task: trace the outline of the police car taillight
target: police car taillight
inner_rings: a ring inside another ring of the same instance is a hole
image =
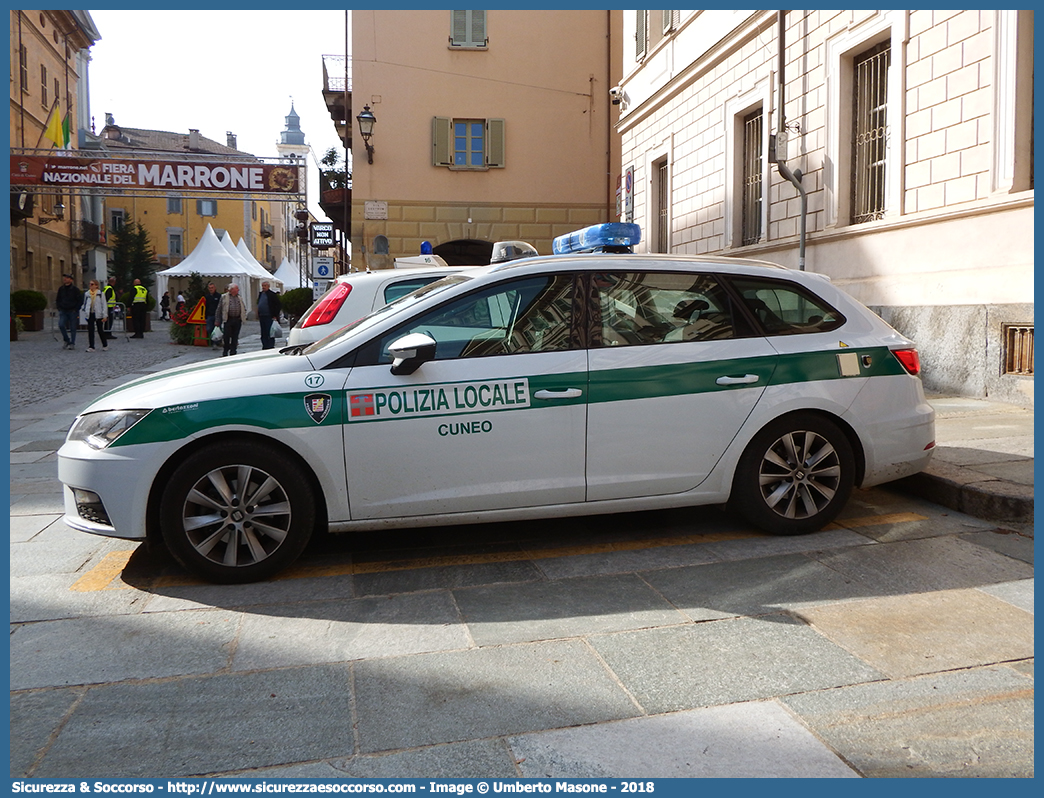
[[[909,374],[916,376],[920,373],[921,368],[918,353],[916,349],[902,349],[900,350],[892,350],[892,353]]]
[[[302,328],[326,324],[333,320],[336,316],[352,289],[351,285],[346,282],[339,282],[325,295],[308,315],[301,325]]]
[[[554,254],[566,254],[588,252],[633,252],[633,247],[641,241],[641,234],[639,224],[621,222],[595,225],[554,238],[552,248]]]

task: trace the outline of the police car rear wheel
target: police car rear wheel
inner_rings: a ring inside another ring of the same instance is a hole
[[[240,583],[265,579],[287,566],[297,558],[309,540],[314,523],[314,500],[311,485],[282,455],[257,444],[240,443],[208,447],[190,456],[174,472],[165,490],[161,504],[161,532],[171,553],[187,570],[207,580],[222,583]]]
[[[772,534],[791,535],[807,533],[821,528],[835,518],[849,498],[854,482],[855,462],[851,446],[847,438],[836,424],[815,414],[801,413],[784,417],[768,425],[755,436],[741,458],[735,477],[731,506],[757,526]]]

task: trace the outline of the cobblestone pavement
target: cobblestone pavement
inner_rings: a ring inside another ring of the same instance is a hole
[[[107,351],[103,351],[96,340],[96,352],[87,352],[88,337],[85,329],[77,333],[75,350],[64,350],[56,316],[46,319],[46,330],[19,333],[18,340],[10,342],[10,406],[12,410],[27,407],[46,399],[66,394],[89,385],[106,383],[117,377],[220,357],[220,348],[189,347],[176,344],[169,337],[170,322],[152,320],[152,330],[142,339],[133,339],[123,332],[117,332]],[[247,321],[240,342],[239,353],[260,350],[260,333],[256,322]]]

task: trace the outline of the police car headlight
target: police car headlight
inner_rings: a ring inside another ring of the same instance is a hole
[[[83,442],[95,449],[104,449],[148,414],[150,410],[114,410],[85,414],[76,420],[68,433],[67,440]]]

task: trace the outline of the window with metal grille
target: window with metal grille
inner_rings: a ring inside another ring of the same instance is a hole
[[[887,152],[887,122],[888,72],[890,61],[890,44],[887,40],[855,57],[853,61],[854,85],[853,99],[852,186],[851,223],[856,224],[883,218],[885,207]]]
[[[762,154],[762,134],[763,112],[760,108],[745,116],[743,121],[742,223],[741,244],[748,245],[756,243],[761,239],[762,207],[762,177],[763,173]]]
[[[1034,372],[1033,365],[1034,351],[1034,325],[1004,325],[1004,374],[1026,376],[1032,376]]]
[[[655,187],[656,205],[655,209],[657,229],[657,253],[669,253],[669,205],[668,200],[669,178],[667,161],[665,159],[655,165],[656,173],[656,183]]]

